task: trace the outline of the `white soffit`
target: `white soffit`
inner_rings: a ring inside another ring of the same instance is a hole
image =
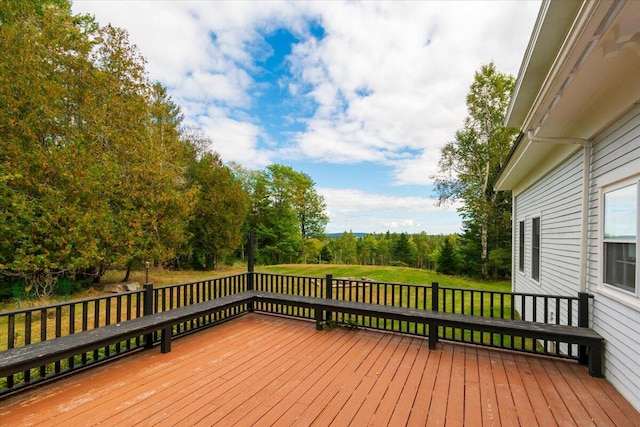
[[[537,87],[538,93],[536,99],[530,101],[528,115],[519,123],[507,123],[511,125],[521,126],[524,133],[533,129],[537,137],[591,139],[622,115],[640,102],[640,1],[611,1],[593,2],[587,1],[580,10],[544,81]],[[499,190],[512,189],[521,185],[523,179],[530,181],[530,175],[538,175],[537,171],[550,169],[576,150],[560,149],[554,144],[544,143],[531,143],[525,135],[512,154],[496,185]],[[511,110],[510,120],[516,119]],[[522,86],[528,85],[526,79]],[[514,105],[520,103],[516,98]],[[535,78],[529,81],[529,87]],[[521,92],[514,96],[523,96]]]
[[[538,108],[532,110],[523,124],[527,130],[534,130],[538,136],[591,139],[601,131],[640,101],[640,1],[617,2],[600,2],[589,14],[581,28],[573,28],[575,40],[571,46],[565,46],[567,51],[562,67],[555,74],[553,80],[535,104]]]

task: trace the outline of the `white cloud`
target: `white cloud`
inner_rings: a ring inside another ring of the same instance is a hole
[[[198,126],[208,135],[216,135],[213,138],[213,143],[210,149],[218,153],[224,161],[233,161],[251,168],[260,169],[272,163],[271,155],[268,151],[256,149],[262,132],[259,127],[250,123],[233,119],[226,116],[222,110],[211,107],[208,109],[207,114],[201,117],[198,121]]]
[[[290,141],[282,155],[331,162],[373,161],[396,166],[398,183],[426,184],[425,175],[412,170],[435,170],[440,148],[461,125],[466,114],[464,100],[474,72],[484,63],[495,60],[499,70],[516,73],[539,1],[497,2],[284,2],[234,2],[76,1],[72,5],[76,11],[92,11],[102,21],[126,28],[147,59],[149,74],[171,88],[171,94],[180,105],[192,104],[187,112],[202,113],[210,102],[227,109],[227,122],[239,121],[238,109],[245,111],[252,105],[251,93],[256,84],[247,72],[255,68],[254,57],[261,55],[262,33],[283,26],[306,38],[294,48],[288,60],[297,79],[287,83],[293,95],[305,93],[318,106],[312,117],[297,117],[306,123],[307,129],[293,136],[294,151]],[[319,41],[309,36],[306,22],[317,18],[327,35]],[[246,139],[241,145],[259,152],[254,132],[238,132],[232,140],[235,145],[243,135]],[[207,129],[228,128],[224,123],[214,127],[211,121],[221,119],[211,115]],[[255,120],[248,116],[244,127],[254,129]],[[209,135],[216,140],[222,140],[227,134]]]
[[[328,213],[330,218],[329,232],[353,231],[358,232],[370,232],[382,230],[416,232],[426,231],[431,234],[446,234],[454,232],[460,229],[460,220],[456,212],[457,205],[446,207],[436,207],[434,199],[421,197],[399,197],[368,193],[359,190],[351,189],[338,190],[334,189],[321,188],[317,191],[324,197],[329,209]]]
[[[308,40],[295,48],[290,59],[299,79],[312,88],[307,94],[319,105],[317,111],[307,123],[307,131],[298,135],[300,154],[311,158],[344,162],[377,161],[397,165],[398,183],[426,184],[425,175],[404,169],[408,165],[413,169],[436,171],[439,150],[462,124],[466,111],[464,100],[475,71],[483,64],[495,60],[498,70],[516,73],[532,25],[531,12],[539,7],[537,2],[414,2],[410,3],[376,2],[337,2],[326,8],[326,3],[316,4],[327,34],[322,41]],[[405,154],[407,149],[420,153],[406,162],[393,162]]]
[[[103,25],[109,22],[126,29],[147,60],[150,77],[163,83],[184,113],[187,123],[201,127],[214,142],[213,147],[225,161],[234,161],[256,169],[271,163],[300,160],[326,164],[370,162],[393,168],[393,185],[427,185],[436,171],[441,147],[452,138],[466,116],[465,96],[479,66],[494,60],[499,71],[516,74],[541,1],[429,1],[419,2],[279,1],[259,2],[75,0],[73,11],[93,13]],[[459,219],[454,211],[441,211],[429,198],[379,196],[357,191],[323,189],[332,216],[330,228],[361,230],[363,223],[375,229],[406,229],[450,232],[459,229]],[[267,124],[254,115],[255,94],[263,89],[252,77],[258,69],[255,59],[264,59],[273,52],[262,37],[277,28],[286,28],[300,39],[287,59],[291,74],[277,83],[302,107],[281,120],[290,123],[303,123],[304,130],[283,135],[268,135]],[[309,22],[316,21],[326,33],[320,41],[310,36]]]

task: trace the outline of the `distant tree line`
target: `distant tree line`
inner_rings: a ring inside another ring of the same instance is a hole
[[[359,237],[351,232],[344,232],[338,237],[328,238],[323,242],[319,242],[315,247],[315,261],[310,262],[363,265],[378,265],[411,267],[432,270],[445,274],[477,277],[477,266],[474,258],[465,252],[466,248],[464,237],[456,234],[446,235],[430,235],[423,232],[415,234],[401,233],[372,233]],[[490,268],[496,271],[496,277],[503,277],[508,274],[508,270],[502,269],[502,264],[491,261]]]

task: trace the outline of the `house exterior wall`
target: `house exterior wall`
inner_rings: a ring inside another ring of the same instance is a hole
[[[592,156],[589,219],[589,238],[587,271],[588,291],[595,295],[592,313],[592,326],[606,339],[605,356],[605,376],[636,408],[640,409],[640,298],[610,287],[603,284],[602,239],[602,194],[611,186],[622,181],[640,179],[640,107],[636,107],[595,139],[592,148]],[[640,281],[636,274],[636,286],[640,285]]]
[[[593,140],[590,151],[591,164],[590,169],[589,192],[587,267],[587,291],[594,295],[591,311],[590,325],[605,338],[604,368],[606,377],[636,408],[640,409],[640,298],[602,284],[602,194],[609,187],[622,181],[637,178],[640,183],[640,106],[635,108],[609,127]],[[580,288],[580,259],[583,165],[583,153],[581,149],[571,155],[550,172],[527,188],[514,191],[513,287],[515,292],[569,295],[576,295]],[[531,276],[531,239],[532,217],[541,217],[540,280],[536,281]],[[518,270],[519,245],[519,227],[522,220],[525,225],[525,258],[524,273]],[[567,313],[557,313],[562,318]],[[640,287],[640,277],[636,284]]]
[[[514,196],[514,221],[516,229],[523,221],[525,226],[525,243],[524,272],[519,271],[518,264],[514,262],[513,287],[515,292],[552,294],[577,296],[579,289],[579,274],[581,237],[582,187],[582,154],[579,150],[557,168],[553,170],[528,189]],[[540,267],[539,280],[532,279],[532,224],[535,217],[540,217]],[[515,240],[513,259],[519,260],[519,230],[514,229]],[[557,316],[566,321],[566,313],[546,313],[550,317]],[[537,318],[544,319],[544,313],[538,311]],[[527,307],[529,314],[531,309]]]

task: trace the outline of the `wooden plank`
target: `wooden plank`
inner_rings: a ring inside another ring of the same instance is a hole
[[[592,329],[574,326],[541,323],[517,320],[484,317],[399,307],[338,300],[263,292],[256,292],[255,297],[257,301],[287,304],[295,306],[340,312],[364,316],[370,316],[417,323],[434,322],[442,326],[497,333],[520,335],[532,338],[554,340],[565,340],[576,344],[595,345],[602,342],[604,338]]]
[[[466,396],[465,395],[465,347],[461,346],[455,346],[453,354],[449,388],[446,406],[446,411],[445,418],[447,426],[464,426],[464,412]]]
[[[515,354],[514,359],[520,368],[521,377],[522,383],[526,392],[537,421],[537,424],[541,426],[556,426],[557,424],[554,415],[551,411],[541,389],[541,384],[539,384],[530,363],[534,358]]]
[[[226,415],[222,409],[219,413],[217,409],[226,404],[228,410],[236,407],[228,404],[229,401],[238,402],[237,396],[241,395],[250,384],[259,384],[265,376],[271,380],[274,376],[274,368],[278,362],[279,358],[286,356],[287,352],[296,347],[304,337],[304,331],[296,331],[295,333],[279,338],[280,346],[274,346],[269,344],[261,346],[252,356],[250,361],[226,372],[222,375],[214,374],[226,382],[215,389],[209,389],[198,395],[196,399],[190,399],[189,405],[176,414],[172,414],[172,419],[177,419],[182,425],[195,425],[199,423],[211,425],[220,417]],[[244,387],[237,387],[238,384],[244,384]]]
[[[385,353],[385,349],[390,343],[392,335],[382,334],[381,339],[371,351],[368,356],[367,363],[363,363],[358,370],[360,377],[359,383],[351,390],[344,388],[341,391],[341,397],[345,396],[345,403],[340,409],[338,413],[333,420],[333,425],[351,425],[353,418],[369,395],[378,377],[378,373],[382,368],[381,363],[386,361]]]
[[[346,361],[346,367],[333,376],[333,380],[326,385],[322,391],[306,409],[299,421],[312,420],[313,424],[325,426],[331,424],[334,420],[336,416],[344,406],[349,396],[361,381],[364,373],[363,365],[366,368],[367,363],[365,363],[369,356],[370,351],[377,342],[369,334],[361,333],[366,336],[365,340],[360,339],[355,346],[349,350],[351,357]]]
[[[420,382],[413,407],[407,425],[410,426],[425,426],[431,406],[437,404],[438,396],[434,396],[434,389],[440,366],[441,359],[444,352],[443,349],[449,347],[440,345],[440,350],[429,350],[429,355],[426,367]]]
[[[496,395],[497,391],[494,382],[491,361],[491,355],[489,349],[478,349],[477,353],[478,355],[479,381],[480,387],[481,409],[482,413],[481,418],[483,426],[500,426],[501,423],[497,397]]]
[[[416,399],[421,380],[425,372],[426,366],[429,356],[428,342],[424,340],[414,340],[412,344],[418,346],[418,350],[406,383],[391,418],[400,425],[406,425],[413,409],[417,403]]]
[[[549,376],[552,380],[560,398],[561,398],[574,420],[575,424],[579,426],[604,425],[601,423],[594,424],[594,418],[590,415],[588,410],[584,405],[585,403],[577,396],[576,391],[566,380],[556,364],[551,361],[547,361],[544,365]],[[591,402],[596,404],[596,406],[600,406],[595,402]],[[563,366],[565,370],[568,367]]]
[[[225,310],[229,308],[245,304],[253,298],[251,293],[245,292],[213,300],[191,305],[172,310],[133,319],[82,332],[3,351],[0,360],[0,377],[2,377],[64,359],[118,342],[160,330],[167,327],[201,316]]]
[[[539,384],[543,395],[550,409],[557,424],[561,426],[572,426],[576,425],[574,420],[558,392],[555,386],[555,381],[549,375],[545,368],[548,361],[550,360],[541,358],[531,358],[529,361],[533,374]]]
[[[586,402],[585,407],[590,416],[600,425],[605,425],[609,423],[618,426],[640,426],[640,414],[623,398],[620,395],[610,383],[602,379],[592,379],[584,374],[578,365],[569,365],[569,370],[562,370],[566,380],[571,381],[572,389],[580,392],[579,397]],[[583,384],[589,382],[588,386]],[[569,376],[569,372],[573,374]]]
[[[533,427],[538,425],[533,409],[529,400],[525,386],[521,375],[531,375],[530,370],[523,374],[515,360],[513,353],[505,353],[502,356],[503,365],[511,396],[514,405],[517,412],[518,419],[520,426]]]
[[[232,425],[244,424],[249,425],[255,425],[265,422],[270,419],[278,420],[284,411],[275,407],[281,402],[288,407],[296,406],[298,395],[293,392],[300,385],[301,379],[313,374],[317,366],[317,359],[325,358],[339,350],[344,341],[337,339],[336,334],[309,334],[313,338],[304,347],[304,352],[286,356],[295,364],[280,366],[280,370],[287,368],[277,379],[266,385],[257,393],[245,399],[256,408],[248,412],[246,402],[232,411],[221,420],[221,424]],[[318,351],[310,352],[306,350],[311,346],[318,347]]]
[[[454,425],[464,413],[464,425],[504,425],[503,396],[496,396],[496,384],[502,384],[501,393],[511,396],[521,425],[553,426],[565,421],[550,409],[543,388],[531,366],[537,362],[551,381],[561,381],[554,386],[560,402],[577,422],[593,418],[597,425],[636,425],[640,416],[606,380],[590,377],[585,368],[575,363],[492,350],[487,348],[441,342],[436,350],[428,350],[428,340],[366,330],[347,330],[315,331],[314,323],[253,313],[176,340],[171,353],[141,352],[0,401],[0,425],[25,425],[186,425],[189,414],[198,414],[191,420],[206,422],[205,415],[220,425],[320,425],[320,421],[336,426],[375,423],[424,426],[439,419]],[[464,370],[464,399],[460,397],[460,370]],[[485,405],[488,401],[497,414],[491,419]],[[575,398],[563,395],[575,391]],[[581,403],[569,407],[568,401]],[[444,417],[430,417],[444,412]]]
[[[385,353],[379,358],[380,362],[377,366],[375,370],[371,370],[367,375],[375,379],[375,382],[366,399],[355,414],[352,420],[352,425],[367,425],[375,413],[394,375],[397,370],[406,350],[401,344],[403,339],[398,336],[394,336],[385,349]]]
[[[465,365],[464,369],[465,375],[465,389],[464,412],[464,420],[471,424],[478,423],[482,418],[482,410],[480,389],[479,376],[479,370],[477,348],[472,346],[465,346]]]
[[[406,387],[414,362],[421,347],[414,343],[418,339],[404,338],[403,345],[406,341],[406,350],[394,374],[376,411],[370,421],[370,424],[383,426],[390,425],[392,418],[394,423],[399,421],[392,417],[395,409],[402,404],[403,394],[405,390],[410,394],[414,394],[416,388],[411,389]],[[408,407],[404,410],[409,413],[413,399],[407,402]]]
[[[259,330],[247,329],[248,325],[238,321],[218,334],[215,333],[218,328],[199,332],[193,335],[194,338],[201,334],[215,336],[215,342],[197,344],[195,348],[185,347],[185,339],[178,340],[170,359],[158,353],[151,354],[147,364],[137,368],[140,372],[141,379],[133,384],[126,382],[126,375],[131,374],[125,370],[116,370],[108,380],[114,382],[120,375],[123,391],[104,393],[98,389],[98,401],[85,410],[93,415],[107,417],[110,423],[117,424],[126,422],[132,424],[139,421],[166,418],[166,399],[176,399],[176,403],[172,406],[172,411],[177,411],[189,403],[191,399],[178,399],[189,394],[193,399],[201,390],[211,386],[209,382],[218,380],[214,377],[203,375],[207,370],[211,370],[224,363],[226,367],[216,372],[220,375],[247,362],[251,354],[243,354],[248,342],[255,347],[277,336],[278,330],[276,326]],[[172,365],[183,360],[187,353],[192,364],[200,368],[177,375],[166,375]],[[71,423],[84,418],[85,413],[79,413],[75,419],[64,416],[60,420]],[[132,414],[133,405],[144,405],[145,411]],[[187,344],[196,340],[186,340]],[[95,389],[88,392],[95,393]]]
[[[315,357],[314,363],[308,363],[300,373],[295,384],[280,395],[280,399],[269,402],[268,407],[262,414],[249,414],[241,420],[250,423],[260,420],[260,423],[265,420],[296,419],[300,416],[302,412],[308,408],[309,402],[300,402],[301,396],[305,395],[310,388],[317,388],[318,381],[329,374],[334,366],[334,360],[331,356],[337,353],[344,354],[344,347],[351,338],[353,338],[349,332],[343,329],[339,329],[319,334],[330,339],[323,343],[321,348],[316,351],[308,352]]]
[[[504,365],[502,352],[490,352],[490,358],[492,370],[494,388],[495,388],[497,400],[497,407],[500,417],[500,421],[502,425],[516,426],[520,425],[509,382]],[[525,427],[530,425],[524,424]]]

